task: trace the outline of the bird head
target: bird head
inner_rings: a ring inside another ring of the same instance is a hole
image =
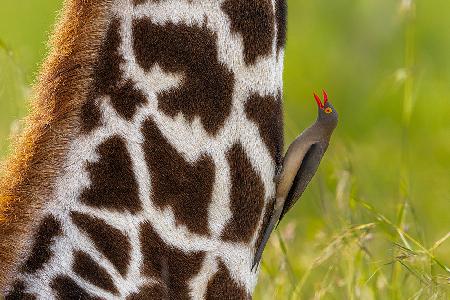
[[[314,97],[317,103],[318,107],[318,115],[317,122],[318,122],[324,126],[328,128],[333,129],[337,126],[338,118],[338,114],[333,105],[329,102],[327,93],[323,89],[323,103],[318,95],[314,93]]]

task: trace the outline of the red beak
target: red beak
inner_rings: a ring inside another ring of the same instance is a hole
[[[321,90],[323,91],[324,102],[324,106],[328,101],[328,96],[325,90]]]
[[[321,100],[318,95],[314,93],[314,97],[317,103],[318,107],[322,109],[324,108],[324,104],[322,104]],[[325,101],[327,101],[326,99]]]

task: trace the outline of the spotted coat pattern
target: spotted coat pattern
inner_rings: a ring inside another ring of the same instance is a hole
[[[282,142],[282,115],[281,102],[286,10],[284,0],[116,0],[112,2],[110,20],[94,75],[93,85],[80,112],[80,134],[71,144],[63,174],[58,180],[54,197],[43,209],[43,216],[30,243],[30,251],[26,256],[14,282],[6,291],[7,299],[249,299],[256,284],[257,273],[251,270],[253,254],[262,234],[263,222],[267,222],[275,190],[273,178],[281,160]]]

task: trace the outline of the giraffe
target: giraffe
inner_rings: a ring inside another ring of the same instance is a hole
[[[282,105],[282,77],[286,30],[286,0],[67,0],[51,41],[51,51],[43,66],[34,91],[33,110],[26,120],[27,125],[5,166],[0,187],[0,290],[10,299],[250,299],[257,281],[258,272],[252,269],[253,256],[272,212],[275,189],[274,177],[280,165],[283,144]]]

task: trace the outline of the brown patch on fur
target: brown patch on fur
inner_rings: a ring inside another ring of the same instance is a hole
[[[133,3],[135,6],[146,3],[148,1],[153,2],[151,3],[156,3],[161,1],[159,0],[133,0]]]
[[[56,220],[54,216],[50,215],[44,218],[41,223],[35,236],[33,245],[31,249],[31,254],[25,262],[22,268],[22,271],[28,273],[34,273],[43,267],[51,258],[53,254],[51,247],[53,244],[56,237],[62,233],[60,222]]]
[[[168,297],[167,290],[159,285],[161,284],[158,284],[154,285],[148,285],[141,287],[138,293],[135,293],[130,295],[125,299],[128,300],[162,300],[169,299]]]
[[[252,299],[251,295],[246,292],[245,288],[240,285],[233,280],[228,269],[222,261],[219,261],[219,269],[211,280],[209,281],[205,298],[208,300],[220,299],[235,300]],[[223,294],[226,293],[226,296]]]
[[[73,271],[82,278],[96,286],[117,295],[118,291],[111,277],[105,269],[99,265],[86,253],[82,251],[76,251],[74,254]]]
[[[101,115],[99,107],[95,102],[95,99],[101,95],[107,94],[114,89],[120,80],[122,72],[121,73],[120,64],[124,61],[118,52],[121,41],[121,38],[119,34],[120,24],[119,19],[113,19],[107,31],[106,37],[99,51],[99,58],[93,73],[94,80],[89,97],[82,107],[81,119],[82,121],[81,125],[84,132],[88,132],[99,125]]]
[[[138,187],[133,170],[132,162],[124,141],[119,136],[113,136],[99,146],[97,150],[100,157],[97,162],[87,164],[86,169],[90,173],[91,185],[82,192],[80,197],[81,201],[90,206],[106,208],[118,211],[128,211],[135,213],[141,209],[141,205],[138,192]]]
[[[192,163],[187,162],[183,157],[166,139],[152,120],[148,119],[144,124],[142,130],[145,137],[144,145],[145,157],[151,174],[152,194],[152,201],[162,209],[168,206],[172,208],[178,223],[184,224],[192,231],[201,234],[208,234],[208,208],[211,200],[215,175],[215,166],[211,157],[207,155],[201,156],[196,162]]]
[[[276,10],[275,17],[276,15],[277,33],[277,51],[278,51],[285,47],[286,43],[287,29],[287,0],[276,0]]]
[[[25,282],[19,281],[14,284],[11,292],[5,296],[5,300],[35,300],[37,297],[33,295],[28,293],[25,293],[25,287],[24,283]],[[1,298],[1,293],[0,295],[0,300]]]
[[[64,300],[101,300],[100,298],[92,296],[84,289],[77,284],[74,280],[67,276],[60,275],[53,279],[50,285],[52,289],[56,292],[57,299]]]
[[[98,104],[95,103],[96,98],[107,95],[110,96],[111,103],[120,116],[128,120],[132,119],[139,105],[146,102],[145,96],[138,90],[134,87],[134,83],[130,80],[123,82],[123,73],[120,66],[125,62],[119,50],[121,44],[120,27],[120,23],[119,19],[113,19],[108,30],[107,36],[101,48],[99,60],[94,75],[94,81],[90,97],[82,108],[82,126],[84,132],[88,132],[99,125],[101,115]]]
[[[141,226],[140,239],[144,261],[142,270],[145,275],[159,280],[165,288],[165,293],[168,299],[190,299],[189,294],[189,289],[188,284],[190,279],[199,272],[204,258],[204,252],[198,252],[188,253],[170,246],[166,244],[154,230],[150,223],[145,223]]]
[[[252,94],[247,100],[245,107],[245,111],[249,119],[253,121],[258,126],[260,135],[267,146],[277,167],[281,166],[283,146],[283,116],[281,100],[281,96],[279,96],[277,100],[274,96],[267,96],[263,97],[257,94]]]
[[[222,6],[222,10],[229,16],[231,24],[231,30],[236,33],[240,33],[242,36],[244,47],[244,57],[245,63],[249,65],[255,63],[258,57],[271,54],[273,40],[275,35],[274,31],[274,14],[272,4],[270,0],[226,0]]]
[[[218,61],[217,36],[204,26],[200,27],[195,25],[177,25],[170,23],[162,25],[153,24],[149,19],[142,19],[134,22],[133,29],[135,54],[138,63],[147,71],[157,63],[165,72],[183,74],[183,81],[180,87],[163,92],[158,95],[158,108],[168,115],[174,117],[181,112],[191,122],[195,116],[199,117],[206,131],[211,134],[215,134],[221,127],[230,113],[232,102],[232,97],[234,82],[234,76],[225,66]]]
[[[95,69],[94,76],[94,91],[100,94],[108,94],[116,88],[122,78],[122,71],[120,67],[124,60],[119,51],[120,46],[122,42],[120,34],[120,20],[116,18],[113,18],[108,29],[106,37],[100,50],[98,63]]]
[[[50,42],[50,54],[43,65],[33,93],[32,112],[25,120],[25,129],[16,143],[11,156],[0,173],[2,177],[0,183],[0,289],[6,288],[13,278],[13,274],[21,263],[18,253],[23,253],[27,248],[26,244],[32,234],[40,207],[51,199],[53,192],[55,179],[61,171],[69,143],[78,132],[79,110],[87,95],[92,82],[93,68],[97,59],[97,53],[106,31],[107,18],[111,1],[107,0],[92,1],[78,0],[69,0],[65,2],[63,13]]]
[[[239,144],[235,144],[226,154],[227,159],[230,166],[231,178],[231,209],[233,217],[225,228],[222,234],[222,239],[237,242],[249,242],[258,225],[264,204],[264,195],[265,193],[264,186],[259,176],[253,168],[247,156],[243,147]]]
[[[144,104],[147,100],[143,93],[139,90],[134,87],[134,81],[128,80],[122,85],[113,91],[110,95],[113,106],[118,113],[127,120],[131,120],[135,114],[139,105]]]
[[[109,225],[102,220],[91,217],[87,215],[75,212],[71,212],[71,217],[76,226],[86,233],[100,252],[104,254],[107,259],[114,265],[122,276],[125,276],[127,272],[130,259],[131,246],[127,237],[119,230]]]
[[[87,99],[88,99],[81,108],[81,132],[87,133],[91,131],[100,125],[101,113],[99,106],[95,102],[97,94],[91,91]]]

